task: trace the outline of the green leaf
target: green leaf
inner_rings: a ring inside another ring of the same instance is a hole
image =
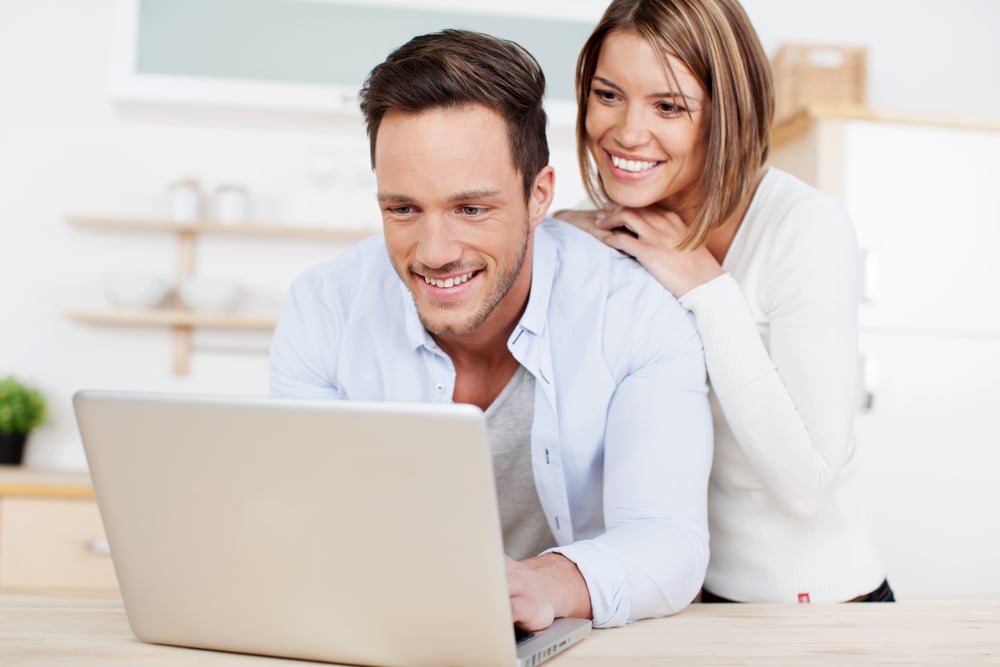
[[[44,422],[47,414],[47,407],[44,397],[37,390],[27,387],[11,375],[0,379],[0,433],[27,433]]]

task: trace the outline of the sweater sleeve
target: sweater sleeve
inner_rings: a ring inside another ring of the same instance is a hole
[[[857,364],[858,250],[853,228],[845,213],[831,201],[816,196],[789,209],[773,237],[756,251],[766,254],[758,296],[768,323],[768,345],[762,340],[742,290],[729,273],[686,293],[680,301],[694,313],[704,346],[708,371],[716,397],[735,439],[779,508],[793,518],[809,517],[824,507],[840,472],[853,450],[853,423],[857,397]]]

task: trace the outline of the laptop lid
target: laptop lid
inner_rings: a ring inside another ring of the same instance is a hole
[[[74,396],[74,407],[130,625],[136,636],[147,642],[354,664],[399,667],[448,664],[483,667],[535,664],[589,631],[589,621],[564,620],[523,644],[537,644],[517,658],[512,628],[495,491],[484,415],[472,405],[255,399],[84,390]]]

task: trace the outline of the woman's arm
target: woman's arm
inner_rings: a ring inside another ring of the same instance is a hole
[[[843,465],[853,451],[853,424],[857,392],[857,286],[858,252],[853,227],[843,210],[825,197],[814,197],[789,210],[769,246],[759,251],[768,253],[768,282],[757,288],[765,293],[770,339],[765,348],[741,288],[705,246],[687,250],[675,249],[688,228],[677,214],[654,207],[637,210],[616,208],[590,224],[605,233],[603,242],[634,257],[694,314],[703,340],[709,377],[732,432],[756,472],[782,511],[792,517],[806,517],[822,509]]]
[[[708,370],[716,396],[739,446],[782,511],[792,517],[807,517],[823,508],[842,468],[853,452],[853,424],[857,398],[857,363],[858,250],[853,228],[843,211],[821,198],[798,205],[787,214],[772,242],[758,250],[765,254],[766,270],[754,293],[767,313],[769,343],[765,347],[740,286],[727,274],[686,293],[680,301],[694,313],[703,340]]]

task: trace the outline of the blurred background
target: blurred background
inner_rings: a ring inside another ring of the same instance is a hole
[[[585,198],[574,159],[572,77],[576,54],[606,3],[598,0],[390,0],[353,4],[317,0],[3,0],[0,4],[0,377],[12,374],[41,391],[49,405],[49,420],[31,433],[24,462],[30,468],[86,471],[70,398],[80,388],[136,389],[194,393],[266,394],[268,336],[286,287],[297,274],[380,228],[366,140],[355,100],[364,73],[412,34],[448,27],[470,27],[519,40],[540,58],[549,80],[550,141],[557,178],[556,209],[575,205]],[[991,415],[1000,405],[1000,276],[992,265],[998,254],[1000,98],[996,66],[1000,61],[1000,1],[970,0],[936,3],[919,0],[744,0],[769,56],[789,44],[807,46],[806,65],[834,70],[833,97],[809,111],[809,98],[790,109],[773,160],[844,200],[855,220],[866,259],[859,440],[870,477],[871,512],[885,537],[891,580],[902,597],[1000,597],[1000,529],[991,511],[1000,502],[991,473],[1000,463],[1000,432]]]

